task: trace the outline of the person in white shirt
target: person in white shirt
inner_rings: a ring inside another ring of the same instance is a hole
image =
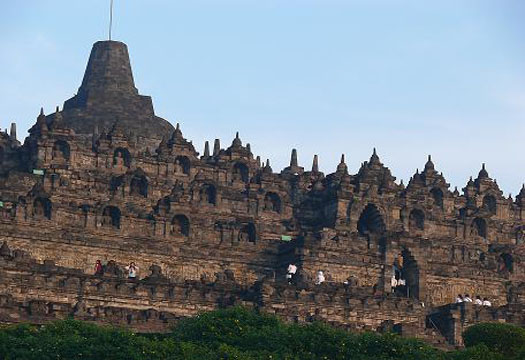
[[[394,277],[396,276],[392,276],[391,281],[391,287],[392,293],[394,293],[398,284],[398,282],[396,278]]]
[[[480,305],[480,307],[483,303],[480,297],[481,296],[476,296],[475,302],[474,300],[475,305]]]
[[[317,274],[317,279],[315,283],[316,285],[320,285],[321,284],[325,281],[325,277],[323,271],[321,270],[319,270]]]
[[[487,307],[491,307],[492,305],[490,301],[486,298],[484,298],[483,301],[482,305]]]
[[[468,302],[472,303],[474,301],[470,298],[469,294],[465,294],[464,301],[464,302]]]
[[[459,294],[456,299],[455,301],[456,303],[460,303],[464,302],[463,296],[460,294]]]
[[[297,271],[297,266],[295,265],[296,264],[290,263],[287,269],[287,273],[286,277],[287,279],[289,284],[291,284],[294,282],[294,278]]]
[[[124,268],[128,271],[128,278],[130,279],[134,279],[137,277],[137,273],[139,269],[139,267],[134,264],[136,263],[132,262],[129,265]]]

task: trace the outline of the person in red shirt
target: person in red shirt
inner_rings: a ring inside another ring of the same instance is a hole
[[[95,266],[94,271],[95,269],[95,275],[102,275],[103,273],[103,268],[101,262],[101,260],[97,260]]]

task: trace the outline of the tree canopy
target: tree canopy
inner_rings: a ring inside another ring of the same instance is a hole
[[[292,360],[326,359],[385,360],[414,360],[418,359],[435,360],[480,360],[519,359],[525,352],[523,337],[524,329],[504,324],[481,324],[470,327],[465,334],[466,350],[446,353],[436,349],[419,340],[401,337],[393,334],[361,333],[352,333],[319,323],[304,325],[283,323],[277,317],[238,307],[204,313],[195,317],[182,320],[167,334],[137,334],[125,329],[72,320],[62,320],[39,326],[25,324],[0,327],[0,358],[7,360],[103,359],[112,360],[228,359],[249,360],[275,359]]]

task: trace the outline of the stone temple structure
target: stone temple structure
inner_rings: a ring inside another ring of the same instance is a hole
[[[0,133],[0,268],[0,323],[27,321],[37,323],[65,317],[125,325],[141,331],[164,331],[179,318],[220,307],[239,304],[254,306],[288,320],[302,322],[321,320],[342,327],[358,330],[393,331],[426,339],[433,344],[461,344],[461,329],[478,321],[504,321],[525,325],[525,187],[515,198],[505,197],[484,166],[475,179],[471,178],[461,192],[452,190],[429,156],[422,172],[416,172],[406,186],[397,182],[375,151],[355,175],[349,174],[343,157],[333,174],[320,173],[316,157],[310,170],[299,165],[296,150],[292,150],[290,165],[278,173],[254,155],[238,135],[224,149],[218,139],[200,155],[178,127],[155,115],[150,97],[137,93],[125,43],[104,41],[95,43],[78,93],[52,114],[41,112],[22,145],[16,138],[16,128]],[[489,308],[468,303],[452,304],[457,294],[486,297],[494,304]],[[288,284],[284,275],[290,262],[299,266],[294,284]],[[134,260],[139,268],[137,279],[128,279],[124,267]],[[326,281],[318,286],[313,283],[319,270],[324,272]],[[95,261],[103,262],[103,274],[94,274]],[[401,282],[393,288],[393,277]]]

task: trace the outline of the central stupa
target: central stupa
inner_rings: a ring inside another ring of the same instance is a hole
[[[173,126],[167,121],[155,115],[151,97],[140,95],[135,86],[128,51],[126,44],[116,41],[99,41],[94,44],[89,59],[82,83],[76,95],[65,102],[62,114],[65,125],[72,128],[79,134],[92,134],[95,128],[108,131],[117,123],[132,138],[142,137],[160,141],[165,136],[169,136],[174,130]]]

